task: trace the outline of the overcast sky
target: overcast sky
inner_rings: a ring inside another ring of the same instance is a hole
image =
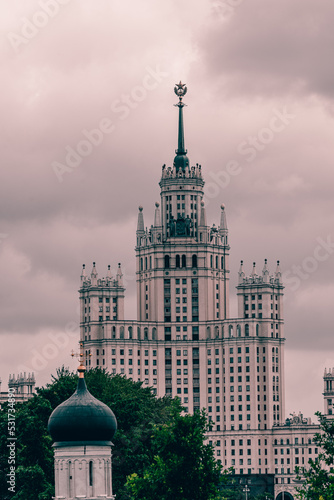
[[[134,245],[138,205],[143,205],[146,226],[153,222],[154,203],[159,200],[159,183],[162,164],[172,165],[177,136],[177,110],[172,106],[177,100],[172,88],[180,79],[188,85],[185,113],[186,146],[192,164],[200,163],[206,183],[208,222],[219,224],[220,205],[225,202],[230,235],[231,317],[236,315],[235,285],[239,263],[242,258],[249,273],[254,260],[260,272],[266,257],[272,272],[279,258],[285,279],[286,385],[287,413],[301,410],[307,417],[322,409],[322,379],[324,368],[334,366],[333,324],[334,272],[334,151],[334,101],[333,32],[334,8],[333,0],[187,0],[179,1],[127,0],[19,0],[1,3],[1,108],[0,285],[0,373],[5,391],[9,373],[35,370],[38,386],[47,383],[58,365],[77,366],[68,354],[77,341],[79,275],[84,262],[90,270],[95,260],[100,277],[105,275],[109,263],[114,271],[121,261],[127,287],[126,317],[133,320],[136,314]]]

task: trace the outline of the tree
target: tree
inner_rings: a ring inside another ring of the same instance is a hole
[[[210,500],[221,498],[219,494],[219,487],[221,479],[221,464],[215,460],[212,446],[204,443],[208,425],[207,417],[204,410],[200,412],[196,412],[192,415],[181,416],[179,412],[174,412],[173,419],[168,423],[156,426],[152,439],[152,450],[154,454],[153,461],[140,473],[136,472],[129,476],[127,482],[127,488],[130,494],[130,498],[134,500],[154,500],[158,499],[163,500]]]
[[[320,432],[316,433],[313,440],[320,448],[320,452],[315,460],[309,459],[309,469],[296,467],[297,479],[304,482],[299,488],[298,498],[305,500],[333,500],[334,496],[334,421],[328,419],[318,411],[317,414],[320,424]]]

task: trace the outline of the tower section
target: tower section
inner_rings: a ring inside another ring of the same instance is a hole
[[[249,276],[245,276],[242,260],[239,272],[239,281],[237,286],[238,306],[238,316],[243,323],[245,337],[252,336],[253,364],[257,383],[253,387],[253,407],[257,409],[257,418],[259,428],[267,429],[284,422],[285,414],[284,371],[284,353],[283,290],[282,277],[278,260],[274,274],[270,275],[266,258],[263,269],[259,275],[254,262],[252,271]],[[241,335],[240,330],[235,333],[237,337]]]
[[[123,277],[120,263],[114,278],[109,265],[106,277],[98,278],[95,262],[93,262],[93,267],[90,276],[87,276],[84,264],[81,276],[81,286],[79,290],[80,302],[80,339],[89,350],[92,358],[86,359],[87,366],[105,365],[104,349],[100,349],[100,345],[103,339],[107,338],[111,339],[116,337],[116,325],[124,321],[124,297],[125,289],[123,285]],[[123,332],[124,337],[124,326],[122,326]],[[98,349],[90,349],[93,347]]]
[[[324,414],[327,418],[334,419],[334,368],[329,370],[325,369],[323,380],[324,380],[324,390],[323,394],[324,398]]]
[[[186,86],[180,82],[174,90],[178,97],[178,144],[172,167],[163,166],[161,179],[159,184],[161,201],[155,207],[154,223],[148,231],[144,224],[143,208],[139,207],[136,250],[137,266],[137,316],[139,321],[153,321],[159,323],[158,332],[159,340],[203,340],[207,338],[208,329],[214,328],[211,323],[229,318],[228,288],[229,274],[229,255],[228,234],[224,204],[221,208],[220,225],[210,227],[207,223],[203,195],[204,182],[200,164],[191,167],[185,147],[183,117],[183,98],[187,91]]]

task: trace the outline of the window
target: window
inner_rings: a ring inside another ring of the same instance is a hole
[[[89,485],[92,486],[93,486],[93,461],[90,461],[89,464]]]
[[[197,268],[197,255],[193,254],[195,255],[192,255],[192,268]]]
[[[182,255],[182,268],[185,268],[186,266],[186,255]]]
[[[170,266],[170,259],[169,255],[165,255],[165,266],[164,266],[167,270]]]
[[[180,255],[176,255],[175,267],[178,268],[180,267]]]

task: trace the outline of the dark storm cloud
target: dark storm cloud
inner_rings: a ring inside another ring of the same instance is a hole
[[[331,28],[334,15],[334,4],[327,0],[300,0],[296,1],[284,0],[278,2],[274,0],[254,0],[235,2],[231,0],[213,2],[212,16],[215,22],[207,32],[200,45],[203,51],[206,69],[216,78],[220,78],[228,93],[257,94],[261,96],[267,94],[275,96],[292,92],[313,93],[333,97],[334,69],[331,63],[334,34]]]

